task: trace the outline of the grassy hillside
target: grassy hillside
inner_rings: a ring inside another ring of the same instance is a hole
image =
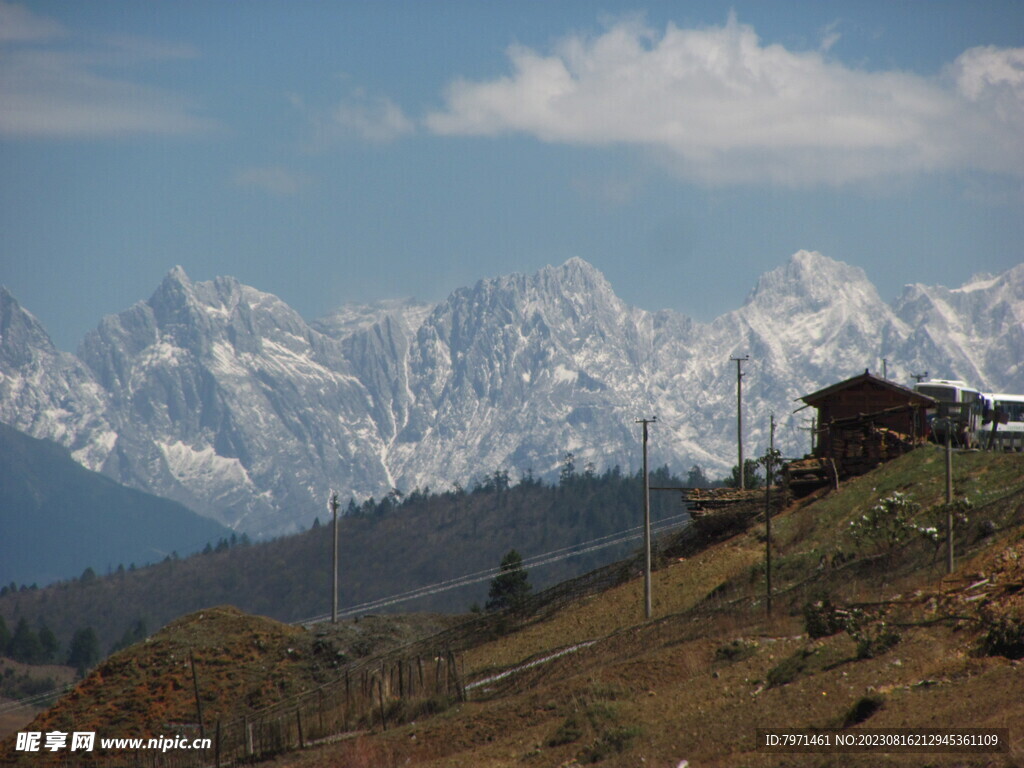
[[[706,548],[700,547],[701,529],[714,527],[711,518],[663,550],[653,581],[655,619],[642,619],[642,583],[632,566],[605,570],[604,591],[570,590],[568,603],[536,601],[529,612],[478,631],[442,634],[444,646],[457,652],[453,693],[429,706],[404,707],[381,691],[380,709],[371,702],[349,737],[279,755],[274,766],[531,766],[612,765],[701,766],[1012,766],[1024,762],[1024,567],[1024,456],[958,453],[955,471],[955,491],[973,504],[957,531],[957,572],[947,577],[943,552],[927,535],[945,490],[941,451],[922,448],[834,491],[787,508],[773,518],[774,610],[769,617],[765,607],[764,521],[751,517],[748,529],[737,515],[735,533]],[[1009,727],[1012,745],[1009,754],[921,754],[771,755],[756,749],[755,728]],[[266,656],[234,660],[228,668],[255,691],[263,684],[251,665],[273,668],[273,679],[298,680],[312,669],[309,658],[290,661],[302,672],[285,673],[268,644]],[[865,529],[864,517],[896,491],[920,506],[892,535],[891,517]],[[347,660],[335,670],[378,670],[382,680],[394,680],[393,654],[374,662]],[[113,666],[120,654],[94,673],[92,697],[123,677]],[[134,699],[120,687],[119,709],[152,708],[153,696],[141,690]],[[282,716],[291,723],[302,700],[294,699]],[[333,674],[322,666],[316,683]],[[230,630],[217,643],[229,648]]]
[[[773,615],[769,619],[764,606],[763,522],[699,554],[669,560],[654,577],[655,620],[643,622],[641,582],[634,580],[465,654],[466,678],[471,681],[586,641],[595,644],[512,676],[440,716],[369,735],[335,746],[279,758],[278,765],[557,766],[577,764],[695,766],[813,765],[1010,766],[1024,761],[1023,646],[992,643],[1024,625],[1024,570],[1024,456],[959,453],[955,463],[955,491],[973,500],[969,523],[959,529],[957,574],[945,577],[943,553],[922,536],[885,551],[849,533],[850,524],[896,490],[912,495],[923,507],[917,518],[923,527],[931,521],[929,507],[945,498],[942,451],[923,449],[842,486],[841,490],[790,508],[774,518],[776,594]],[[1014,753],[1007,755],[922,754],[766,755],[755,748],[755,727],[841,727],[845,724],[866,727],[1010,727]],[[863,612],[860,630],[810,638],[803,607],[826,595],[834,605]]]

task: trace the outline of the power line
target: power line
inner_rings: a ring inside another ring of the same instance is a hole
[[[387,596],[353,606],[339,612],[338,616],[347,617],[368,612],[399,603],[486,581],[499,574],[501,570],[500,566],[427,585],[405,592]],[[523,559],[523,568],[537,568],[643,537],[643,525],[624,530]],[[662,533],[690,523],[688,512],[661,519],[652,529],[652,533]],[[329,619],[330,613],[293,622],[304,625],[320,623]]]
[[[20,699],[0,705],[0,714],[10,712],[19,709],[33,706],[42,702],[51,697],[65,693],[71,690],[75,687],[74,683],[61,687],[57,687],[45,692],[31,696],[26,698]]]

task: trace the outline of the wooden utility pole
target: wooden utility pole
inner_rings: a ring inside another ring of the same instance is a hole
[[[329,506],[332,512],[333,518],[333,547],[332,570],[332,623],[337,624],[338,600],[338,510],[339,506],[338,495],[336,492],[332,492],[329,502]]]
[[[193,688],[200,734],[200,738],[205,738],[205,729],[202,708],[201,699],[199,690],[197,673],[193,654],[191,650],[189,652],[189,661],[191,669],[193,684]]]
[[[952,474],[952,419],[947,419],[946,436],[945,464],[946,472],[946,526],[947,548],[947,573],[952,574],[955,568],[954,557],[954,543],[953,539],[954,533],[953,491]]]
[[[649,425],[657,420],[655,416],[649,419],[637,419],[636,423],[642,423],[643,471],[644,492],[643,496],[644,510],[644,549],[645,553],[644,566],[644,584],[645,618],[649,620],[652,616],[651,573],[652,566],[651,547],[650,494],[648,463],[648,447]]]
[[[774,440],[775,424],[774,413],[770,415],[770,439],[769,450],[766,460],[766,490],[765,499],[766,545],[766,603],[768,616],[772,615],[772,573],[771,552],[772,548],[771,513],[771,489],[774,453]]]
[[[745,473],[743,452],[742,429],[742,381],[743,375],[741,367],[742,363],[749,361],[749,353],[742,358],[731,358],[732,361],[736,362],[737,374],[737,432],[738,454],[739,482],[739,490],[745,490]]]

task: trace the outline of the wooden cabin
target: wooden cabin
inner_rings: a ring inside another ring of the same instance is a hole
[[[865,369],[864,373],[800,398],[807,406],[817,409],[817,436],[814,458],[832,463],[839,478],[862,474],[883,462],[903,454],[924,441],[926,434],[925,410],[936,406],[932,398],[889,380],[877,377]]]

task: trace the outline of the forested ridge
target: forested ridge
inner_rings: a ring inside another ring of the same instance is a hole
[[[342,505],[339,517],[339,605],[341,609],[497,566],[512,547],[527,558],[639,526],[642,522],[642,476],[615,468],[599,473],[588,467],[579,472],[568,455],[556,484],[548,484],[528,474],[514,483],[502,469],[483,476],[468,489],[457,487],[437,494],[428,488]],[[253,544],[246,537],[211,542],[204,552],[183,559],[172,555],[159,564],[141,568],[120,564],[102,576],[90,567],[81,577],[38,589],[6,587],[0,599],[0,614],[13,629],[22,619],[32,628],[46,627],[66,653],[76,632],[92,627],[102,656],[123,642],[127,634],[137,639],[140,626],[152,632],[178,616],[209,606],[226,604],[284,621],[297,621],[331,611],[332,524],[326,506],[323,521],[302,533]],[[640,545],[634,540],[542,566],[529,574],[531,583],[540,589],[620,558]],[[392,610],[460,612],[486,604],[486,582],[395,605]],[[657,521],[683,513],[679,493],[652,493],[652,520]],[[663,467],[651,473],[651,486],[671,487],[707,481],[696,467],[684,481]]]

